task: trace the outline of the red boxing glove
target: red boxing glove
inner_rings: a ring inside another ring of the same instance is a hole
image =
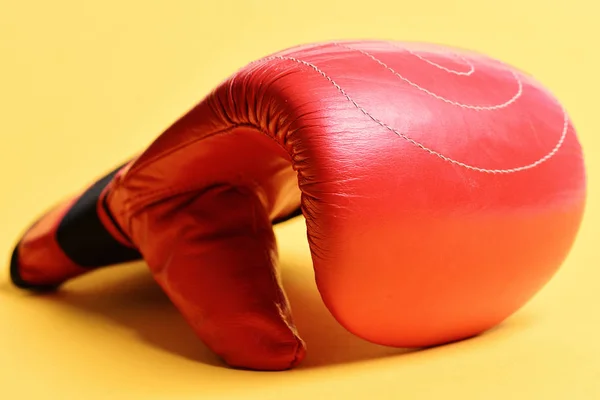
[[[304,357],[304,345],[296,330],[277,270],[277,250],[272,224],[303,212],[318,286],[327,308],[346,329],[362,338],[383,345],[409,347],[431,346],[470,337],[497,325],[527,302],[555,273],[570,250],[581,221],[585,203],[586,181],[582,150],[566,112],[549,93],[525,73],[482,55],[438,46],[369,41],[302,45],[261,59],[238,71],[162,134],[143,153],[78,196],[49,212],[27,231],[15,249],[11,267],[13,283],[24,288],[50,289],[91,269],[143,257],[157,281],[203,341],[231,366],[265,370],[279,370],[296,366]]]

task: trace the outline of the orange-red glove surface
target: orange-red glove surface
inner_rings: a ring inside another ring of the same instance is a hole
[[[155,140],[147,150],[76,197],[45,215],[25,233],[14,252],[11,268],[13,283],[24,288],[50,289],[91,269],[143,257],[155,278],[200,337],[231,366],[269,370],[287,369],[302,361],[305,349],[294,324],[278,275],[273,222],[295,215],[300,208],[305,218],[318,287],[327,307],[339,322],[351,332],[370,341],[391,346],[430,346],[469,337],[495,326],[527,302],[556,273],[577,234],[584,208],[586,182],[582,152],[573,127],[562,106],[527,74],[479,54],[431,45],[359,41],[308,45],[292,48],[252,63],[230,77]]]

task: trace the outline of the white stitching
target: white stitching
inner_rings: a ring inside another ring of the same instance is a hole
[[[406,51],[423,61],[437,68],[452,74],[460,76],[470,76],[475,72],[475,68],[473,64],[468,60],[464,57],[460,55],[455,55],[470,68],[467,72],[461,71],[457,71],[443,66],[422,56],[419,54],[407,48],[401,47],[394,43],[389,43],[393,45],[391,46],[397,47]]]
[[[463,108],[476,110],[477,111],[485,111],[502,109],[512,104],[522,95],[523,87],[522,82],[518,76],[513,70],[509,69],[509,71],[513,76],[518,86],[516,94],[508,100],[500,104],[489,106],[473,105],[456,102],[434,93],[422,87],[401,75],[392,68],[368,52],[345,45],[335,43],[335,45],[353,51],[358,52],[368,57],[385,68],[387,69],[400,79],[419,90],[424,92],[439,100],[443,101],[449,104]]]
[[[469,66],[469,70],[465,72],[463,71],[457,71],[443,66],[420,55],[419,54],[408,49],[406,51],[425,62],[433,66],[452,74],[460,76],[468,76],[472,75],[475,71],[475,67],[470,61],[465,58],[461,56],[456,56]]]
[[[557,143],[551,151],[541,158],[529,164],[523,166],[505,169],[491,169],[483,168],[471,165],[455,160],[427,147],[373,116],[348,95],[343,88],[324,72],[315,65],[309,62],[289,56],[271,56],[255,61],[260,62],[276,59],[292,61],[306,66],[314,70],[326,79],[360,111],[372,120],[379,125],[392,132],[425,151],[440,158],[445,161],[477,172],[493,174],[505,174],[514,173],[527,170],[536,167],[550,159],[556,154],[563,144],[568,131],[569,121],[566,111],[561,107],[564,119],[562,131],[561,135]],[[519,93],[523,92],[520,89]]]

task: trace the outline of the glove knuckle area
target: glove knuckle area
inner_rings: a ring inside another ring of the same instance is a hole
[[[283,52],[245,67],[220,86],[152,146],[137,170],[139,182],[157,182],[166,190],[187,188],[198,191],[218,183],[262,188],[261,202],[271,218],[302,203],[319,289],[332,314],[349,330],[371,341],[396,346],[427,346],[474,335],[502,321],[535,294],[558,268],[574,238],[582,215],[585,183],[580,146],[560,106],[526,76],[478,56],[450,57],[448,50],[425,52],[419,57],[409,52],[392,51],[383,45],[361,44],[359,51],[332,45],[307,47]]]

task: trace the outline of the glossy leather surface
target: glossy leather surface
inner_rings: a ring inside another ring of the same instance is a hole
[[[568,115],[555,98],[526,73],[476,53],[424,44],[365,41],[313,44],[286,50],[251,63],[223,82],[118,173],[101,195],[115,224],[105,214],[101,219],[120,243],[140,251],[156,279],[204,342],[232,366],[273,370],[289,368],[301,361],[305,350],[279,279],[272,223],[302,207],[319,290],[327,307],[344,328],[374,343],[401,347],[429,346],[470,337],[495,326],[526,303],[557,272],[577,233],[585,204],[585,172],[581,148]],[[88,270],[66,259],[54,239],[57,224],[72,203],[48,215],[22,238],[17,258],[21,280],[34,285],[56,284]]]

